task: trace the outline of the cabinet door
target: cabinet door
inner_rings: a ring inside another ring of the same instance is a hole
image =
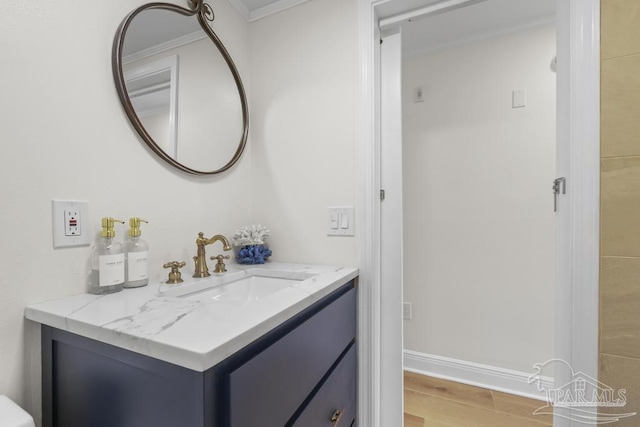
[[[231,427],[282,427],[288,422],[355,337],[356,329],[356,290],[352,289],[235,370],[229,374],[229,394],[230,402],[229,415]]]
[[[291,425],[295,427],[350,427],[355,419],[356,413],[357,379],[357,366],[355,344],[350,349],[317,392],[298,418]]]
[[[43,372],[43,426],[50,427],[199,427],[204,426],[203,413],[203,384],[202,373],[197,372],[139,354],[42,325]]]

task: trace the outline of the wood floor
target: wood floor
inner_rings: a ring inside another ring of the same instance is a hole
[[[407,372],[404,374],[404,403],[405,407],[404,422],[404,427],[533,427],[552,426],[552,417],[548,415],[532,415],[535,410],[545,405],[545,402],[448,381]]]

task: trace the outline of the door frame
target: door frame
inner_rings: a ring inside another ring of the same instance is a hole
[[[557,273],[555,319],[555,357],[568,361],[575,370],[597,379],[598,367],[598,334],[600,165],[600,0],[558,0],[557,22],[558,72],[557,107],[557,142],[562,147],[557,166],[558,174],[567,178],[567,193],[561,201],[558,220],[556,266]],[[382,362],[382,335],[395,332],[382,325],[380,312],[385,302],[381,297],[380,268],[380,233],[382,225],[380,215],[380,62],[378,6],[393,3],[409,10],[417,8],[417,0],[358,0],[359,100],[359,167],[358,221],[360,225],[359,242],[359,355],[359,425],[381,427],[381,412],[403,411],[392,402],[380,401],[381,379],[390,366]],[[555,426],[571,426],[571,421],[555,416]],[[566,378],[555,377],[556,388],[566,383]],[[424,6],[434,0],[421,0]],[[402,366],[396,368],[400,376]]]
[[[380,365],[380,400],[385,407],[395,409],[382,411],[380,415],[380,425],[385,426],[401,426],[403,422],[403,374],[396,368],[403,365],[403,316],[402,312],[403,290],[403,207],[402,110],[402,35],[400,26],[389,30],[382,29],[380,49],[380,106],[380,160],[380,184],[385,192],[384,201],[381,196],[379,212],[381,221],[380,238],[380,311],[380,344],[381,348]],[[398,144],[388,144],[383,141],[398,141]]]

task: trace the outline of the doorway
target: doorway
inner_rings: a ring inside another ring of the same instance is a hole
[[[423,373],[537,397],[538,390],[527,382],[535,364],[553,359],[554,275],[555,249],[554,225],[555,217],[551,185],[556,176],[556,76],[553,65],[556,51],[554,1],[490,0],[447,12],[402,23],[403,59],[402,65],[404,236],[404,331],[405,367]],[[513,370],[509,384],[500,376],[506,370]]]
[[[584,372],[597,373],[597,326],[598,184],[599,101],[598,92],[599,1],[595,0],[567,0],[558,3],[558,140],[561,145],[556,173],[567,178],[567,194],[561,203],[560,224],[568,232],[558,237],[556,263],[557,268],[555,316],[555,354]],[[389,350],[383,346],[394,329],[383,317],[384,306],[397,307],[397,314],[401,316],[400,301],[382,297],[386,288],[394,284],[384,277],[380,269],[384,245],[380,240],[380,230],[384,230],[379,212],[379,192],[383,184],[380,180],[380,129],[385,127],[377,118],[380,111],[379,72],[380,51],[376,25],[381,20],[434,4],[462,3],[458,0],[433,2],[429,1],[395,0],[389,1],[360,0],[361,19],[362,99],[363,104],[361,150],[363,163],[361,204],[362,208],[361,269],[362,325],[361,360],[361,423],[381,427],[382,414],[401,413],[401,409],[384,397],[389,379],[401,374],[401,367],[389,363]]]

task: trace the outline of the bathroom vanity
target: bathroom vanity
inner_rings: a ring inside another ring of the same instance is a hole
[[[45,426],[139,427],[144,426],[270,427],[293,426],[355,426],[357,393],[356,312],[357,269],[270,263],[262,267],[239,268],[207,279],[195,279],[173,287],[162,284],[101,296],[84,294],[30,306],[26,310],[26,317],[42,324],[43,390],[43,420]]]

